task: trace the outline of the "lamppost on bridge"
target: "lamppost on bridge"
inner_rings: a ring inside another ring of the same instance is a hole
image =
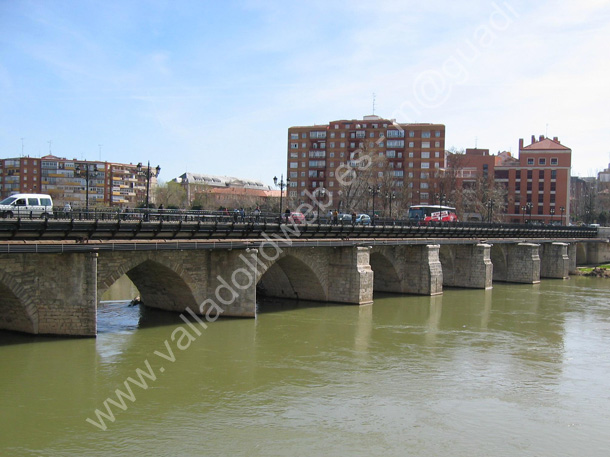
[[[435,201],[437,201],[440,206],[444,206],[444,205],[446,202],[446,194],[444,193],[436,193],[435,196]]]
[[[550,219],[552,224],[554,218],[555,212],[555,208],[551,208],[550,211],[551,218]]]
[[[522,223],[525,223],[525,219],[526,211],[527,209],[525,205],[524,204],[521,208],[522,212]]]
[[[528,215],[528,222],[531,221],[531,214],[533,206],[533,203],[531,202],[527,202],[526,204],[526,208]]]
[[[386,192],[386,197],[389,201],[389,214],[391,220],[392,218],[392,201],[396,199],[396,196],[395,191],[391,191],[393,192]]]
[[[369,192],[372,196],[373,199],[372,204],[372,217],[371,215],[372,221],[372,225],[375,225],[375,196],[379,194],[380,192],[380,185],[376,185],[368,188]]]
[[[493,207],[494,203],[493,199],[489,199],[487,203],[488,215],[488,222],[490,223],[492,222],[493,212]]]
[[[88,215],[89,209],[89,187],[90,179],[98,177],[100,173],[98,171],[97,164],[84,164],[82,169],[80,165],[76,165],[74,175],[85,179],[86,183],[86,212]]]
[[[561,214],[561,225],[564,225],[564,221],[563,223],[565,208],[566,207],[561,206],[560,208]]]
[[[280,189],[280,213],[279,220],[281,224],[282,213],[283,191],[284,188],[288,187],[288,182],[289,184],[291,178],[287,177],[285,183],[284,181],[283,174],[281,174],[281,177],[278,184],[278,178],[274,175],[273,182],[274,180],[274,185],[279,187]]]
[[[150,185],[150,181],[152,177],[158,177],[161,169],[159,164],[155,169],[151,170],[150,165],[150,161],[148,161],[147,167],[145,170],[141,162],[137,164],[137,171],[138,175],[145,177],[146,181],[146,201],[145,220],[149,220],[149,199]]]
[[[322,223],[321,222],[321,217],[320,212],[321,204],[320,199],[316,198],[316,200],[318,208],[318,224]],[[319,192],[318,190],[318,196],[319,194],[320,198],[324,200],[326,196],[326,189],[324,188],[320,188]]]

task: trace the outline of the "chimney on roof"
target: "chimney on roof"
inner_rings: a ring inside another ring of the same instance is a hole
[[[541,141],[545,139],[544,135],[539,135],[539,141]]]
[[[524,141],[521,137],[519,140],[519,150],[522,150],[523,149],[523,145]]]
[[[535,135],[532,135],[531,138],[531,142],[532,144],[535,143],[536,139],[535,141]]]
[[[553,141],[555,141],[555,142],[559,143],[558,137],[553,137]]]

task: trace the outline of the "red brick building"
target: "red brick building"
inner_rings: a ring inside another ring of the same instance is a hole
[[[385,176],[389,173],[391,177],[387,191],[394,190],[407,198],[409,203],[433,203],[436,188],[435,184],[438,171],[446,165],[445,136],[445,126],[441,124],[402,124],[373,115],[356,120],[338,120],[319,125],[294,127],[288,128],[287,149],[287,176],[290,180],[288,190],[288,197],[295,202],[309,202],[311,194],[317,189],[322,188],[333,197],[334,206],[341,205],[339,173],[347,167],[359,168],[363,154],[384,158]],[[371,177],[371,184],[376,186],[375,175]]]
[[[506,196],[503,205],[504,220],[508,222],[521,222],[525,220],[547,223],[554,221],[567,223],[570,212],[570,195],[571,149],[561,144],[556,136],[552,139],[541,136],[537,139],[533,135],[530,144],[525,147],[523,139],[519,139],[519,154],[516,159],[508,152],[503,152],[496,155],[490,155],[487,149],[467,149],[465,154],[458,160],[454,158],[450,162],[458,163],[458,187],[463,188],[478,179],[482,178],[504,186],[506,190]]]

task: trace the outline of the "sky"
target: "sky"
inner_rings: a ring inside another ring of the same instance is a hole
[[[168,181],[185,172],[216,174],[260,180],[268,184],[286,171],[287,131],[290,126],[322,124],[341,119],[358,119],[373,114],[400,122],[443,123],[446,127],[446,148],[486,147],[493,153],[507,149],[517,155],[519,137],[529,142],[531,135],[555,137],[572,149],[572,175],[589,176],[608,167],[610,160],[610,2],[606,0],[553,1],[501,0],[496,1],[326,0],[291,1],[275,0],[155,0],[140,1],[120,0],[0,0],[0,157],[40,157],[50,152],[58,157],[161,165],[160,181]]]

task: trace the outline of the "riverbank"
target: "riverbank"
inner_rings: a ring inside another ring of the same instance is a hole
[[[610,278],[610,264],[601,265],[592,267],[582,267],[578,268],[578,274],[584,276],[595,277],[606,278]]]

